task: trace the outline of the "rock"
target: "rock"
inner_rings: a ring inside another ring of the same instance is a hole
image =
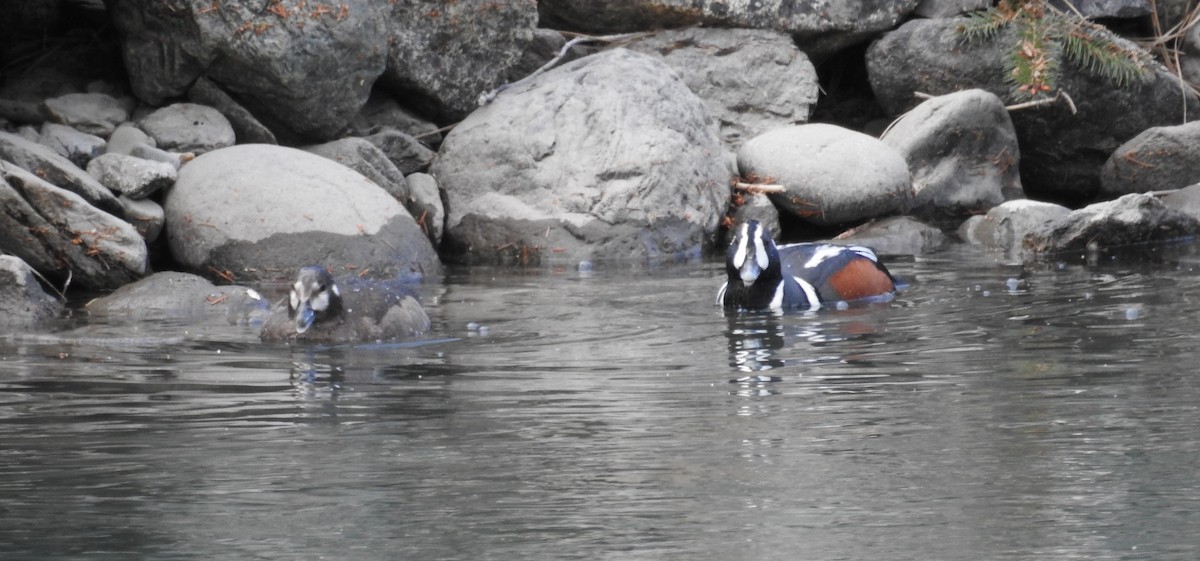
[[[1073,211],[1049,224],[1043,229],[1032,233],[1025,241],[1025,246],[1037,252],[1079,251],[1095,248],[1107,248],[1138,243],[1164,241],[1200,235],[1200,222],[1195,217],[1165,206],[1160,200],[1149,194],[1129,194],[1112,201],[1098,203]]]
[[[701,102],[662,61],[619,48],[573,61],[505,90],[490,104],[471,114],[445,137],[431,172],[446,195],[446,232],[443,246],[449,256],[466,260],[491,261],[514,258],[522,262],[554,257],[572,261],[600,258],[663,258],[696,254],[712,240],[728,202],[730,171],[714,124]]]
[[[202,277],[180,272],[160,272],[119,288],[110,294],[87,303],[86,309],[90,315],[106,317],[120,317],[140,320],[159,319],[192,324],[212,322],[234,324],[243,324],[264,320],[269,313],[269,303],[254,291],[243,286],[216,286]]]
[[[149,199],[133,199],[122,195],[119,200],[123,206],[126,220],[131,224],[148,244],[157,240],[163,228],[165,221],[165,212],[161,205]]]
[[[19,167],[34,173],[39,177],[58,187],[65,189],[78,195],[89,204],[107,212],[119,215],[121,208],[116,196],[84,171],[47,147],[29,141],[16,135],[0,131],[0,160],[5,160]]]
[[[918,16],[928,18],[940,18],[951,17],[970,12],[985,9],[992,5],[991,0],[922,0],[913,13]]]
[[[762,182],[782,185],[787,191],[771,195],[771,199],[781,210],[811,224],[834,225],[853,223],[894,213],[902,209],[909,199],[912,186],[911,178],[905,160],[892,148],[875,138],[833,125],[823,124],[808,124],[779,128],[751,139],[738,152],[738,167],[742,177]]]
[[[131,123],[123,123],[117,127],[109,138],[106,149],[106,153],[111,153],[129,155],[135,146],[145,146],[156,147],[156,142],[141,129]]]
[[[1043,231],[1047,226],[1066,216],[1071,212],[1069,208],[1051,203],[1020,199],[1006,202],[991,209],[985,215],[973,218],[960,229],[960,237],[969,243],[980,245],[1003,253],[1008,260],[1019,260],[1025,250],[1025,239],[1030,234]]]
[[[85,168],[92,159],[104,153],[106,145],[105,139],[79,131],[71,127],[54,123],[43,123],[38,143],[48,147],[56,153],[64,157],[77,167]]]
[[[1124,194],[1177,189],[1200,182],[1200,122],[1194,121],[1183,125],[1147,129],[1119,147],[1108,159],[1101,172],[1101,198],[1110,199]]]
[[[327,158],[358,172],[376,184],[402,203],[409,198],[409,190],[403,174],[380,148],[363,138],[349,137],[318,145],[305,147],[305,151]]]
[[[189,103],[177,103],[159,109],[139,121],[138,126],[150,137],[155,139],[157,147],[169,151],[190,152],[198,155],[209,151],[234,145],[236,140],[235,134],[231,124],[220,112],[210,107]]]
[[[364,139],[378,147],[403,175],[427,170],[434,157],[434,152],[413,137],[397,130],[383,130],[377,133],[364,137]]]
[[[690,28],[662,31],[631,42],[627,49],[658,56],[678,73],[691,90],[698,95],[721,124],[722,138],[731,149],[736,149],[746,140],[780,126],[807,122],[817,98],[819,88],[815,68],[790,37],[776,31],[744,29]]]
[[[215,10],[210,2],[184,3],[166,8],[157,0],[129,0],[113,4],[108,11],[121,37],[123,54],[134,95],[152,106],[184,94],[201,75],[220,85],[277,135],[318,140],[333,138],[344,129],[366,99],[371,86],[384,70],[388,46],[386,6],[373,0],[346,0],[335,3],[263,3],[250,0],[222,0]],[[416,14],[405,25],[420,21]]]
[[[1198,183],[1166,194],[1161,197],[1164,206],[1177,210],[1200,220],[1200,183]]]
[[[860,245],[872,248],[878,255],[885,256],[912,255],[922,255],[937,252],[947,243],[947,237],[940,229],[923,223],[916,219],[908,216],[895,216],[874,221],[848,231],[836,237],[834,241],[838,243]]]
[[[265,144],[278,144],[275,135],[248,110],[230,96],[216,84],[202,76],[198,78],[188,91],[188,99],[195,104],[211,107],[228,119],[237,140],[242,143]]]
[[[922,103],[899,119],[883,136],[882,141],[896,150],[906,161],[912,177],[914,195],[908,212],[934,224],[955,225],[971,215],[983,212],[1007,200],[1023,197],[1018,167],[1020,155],[1015,132],[1003,102],[991,93],[976,89],[936,97]]]
[[[1152,11],[1150,4],[1145,0],[1049,0],[1050,5],[1068,13],[1077,11],[1087,19],[1108,18],[1139,18],[1150,15]]]
[[[119,124],[128,120],[129,114],[120,101],[108,95],[99,93],[73,93],[44,100],[45,113],[55,122],[69,126],[84,133],[102,137],[108,137]]]
[[[228,271],[237,279],[266,279],[292,275],[299,266],[317,264],[332,267],[352,266],[375,277],[437,274],[441,270],[436,254],[408,212],[385,191],[360,174],[327,159],[295,149],[269,145],[240,145],[203,154],[182,168],[176,183],[166,196],[167,234],[171,251],[179,263],[200,274],[213,275],[215,271]]]
[[[58,317],[64,312],[65,308],[61,302],[47,294],[38,282],[33,269],[18,257],[7,255],[0,255],[0,327],[11,329],[13,327],[34,325]]]
[[[424,119],[402,106],[389,96],[379,91],[373,91],[369,99],[352,122],[353,134],[357,136],[367,136],[385,130],[396,130],[408,135],[428,146],[439,146],[442,136],[436,125]]]
[[[1121,144],[1149,127],[1180,123],[1185,105],[1187,115],[1200,114],[1200,99],[1193,93],[1183,94],[1177,80],[1163,68],[1156,68],[1147,80],[1121,89],[1068,63],[1060,66],[1059,86],[1074,99],[1079,112],[1073,115],[1063,103],[1010,113],[1021,148],[1021,178],[1024,191],[1030,197],[1069,204],[1084,204],[1094,199],[1100,188],[1100,170],[1109,155]],[[963,20],[911,20],[873,43],[867,51],[868,77],[882,107],[897,116],[918,104],[912,92],[919,91],[936,95],[974,88],[986,89],[1011,104],[1009,74],[1003,62],[1017,42],[1015,26],[1005,27],[994,40],[967,44],[955,31]],[[1147,53],[1141,60],[1152,59]]]
[[[148,160],[120,154],[105,154],[92,160],[87,169],[88,173],[103,185],[114,192],[132,199],[144,199],[156,192],[172,185],[177,177],[176,168],[167,163]]]
[[[508,78],[510,69],[521,62],[523,53],[534,38],[533,30],[537,27],[538,19],[535,3],[525,0],[467,0],[439,3],[435,6],[420,0],[390,1],[391,11],[387,21],[390,32],[386,71],[381,80],[416,110],[442,122],[458,121],[477,108],[480,95],[501,85]]]
[[[145,242],[131,225],[89,204],[76,194],[48,183],[32,173],[0,160],[0,200],[7,211],[0,214],[0,249],[20,257],[44,275],[61,279],[71,278],[73,283],[94,289],[112,289],[144,276],[147,268],[148,252]]]
[[[593,0],[540,0],[538,4],[542,27],[595,34],[619,33],[699,25],[707,27],[765,29],[778,31],[794,37],[801,50],[816,60],[821,60],[836,52],[893,27],[913,10],[921,0],[843,0],[836,3],[786,0],[760,0],[753,2],[730,2],[723,0],[630,0],[618,2],[597,2]]]
[[[740,199],[742,204],[734,206],[731,217],[732,226],[727,229],[727,234],[731,234],[737,227],[751,220],[757,221],[771,232],[781,232],[780,214],[777,208],[766,195],[745,193],[735,194],[735,201]],[[726,240],[723,245],[727,245],[730,240]]]
[[[407,199],[401,201],[412,215],[416,217],[417,223],[430,239],[435,247],[439,246],[444,232],[445,212],[437,182],[432,176],[424,173],[413,173],[406,178],[410,195]]]

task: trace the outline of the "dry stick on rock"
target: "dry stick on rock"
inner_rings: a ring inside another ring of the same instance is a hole
[[[531,79],[547,71],[557,65],[575,45],[593,42],[615,43],[629,40],[638,37],[650,34],[652,32],[636,32],[630,33],[601,36],[578,35],[564,44],[556,56],[539,68],[523,78],[514,82],[504,84],[488,92],[481,94],[478,101],[479,105],[483,106],[492,102],[499,93],[511,87]]]
[[[733,185],[734,189],[746,192],[761,194],[772,193],[782,193],[786,191],[784,185],[772,184],[768,184],[748,183],[740,181],[735,181]]]

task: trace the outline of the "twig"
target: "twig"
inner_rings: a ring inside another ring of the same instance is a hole
[[[782,185],[774,184],[764,184],[748,183],[739,181],[735,181],[733,187],[738,190],[754,193],[782,193],[786,192],[786,188]]]
[[[48,279],[35,269],[34,270],[31,266],[30,269],[36,277],[42,281],[44,285],[49,286],[58,296],[61,301],[65,303],[67,300],[65,293],[71,281],[73,271],[68,269],[68,275],[61,290],[54,286]]]
[[[577,43],[601,42],[612,43],[623,41],[650,34],[652,32],[636,32],[601,36],[594,36],[580,35],[566,42],[555,57],[528,75],[514,82],[504,84],[490,91],[481,94],[478,100],[478,105],[483,106],[491,103],[499,93],[511,87],[527,81],[547,71],[557,65]]]
[[[1061,100],[1067,104],[1069,111],[1073,114],[1077,114],[1077,108],[1069,94],[1063,90],[1059,90],[1054,97],[1028,101],[1012,105],[1006,106],[1006,110],[1010,111],[1014,111],[1054,104]]]

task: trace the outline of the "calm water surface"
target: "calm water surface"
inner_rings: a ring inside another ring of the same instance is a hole
[[[423,288],[439,339],[424,344],[302,349],[262,345],[250,326],[199,326],[183,321],[93,323],[64,330],[0,335],[0,557],[7,559],[460,559],[464,560],[659,559],[770,560],[1197,559],[1200,555],[1200,336],[1200,253],[1185,253],[1159,262],[1006,266],[964,248],[892,265],[911,285],[893,303],[805,315],[725,317],[711,302],[724,270],[715,262],[645,269],[600,265],[591,273],[477,268],[450,271],[443,283]]]

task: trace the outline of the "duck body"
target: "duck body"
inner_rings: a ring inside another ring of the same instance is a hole
[[[727,281],[718,291],[717,304],[731,309],[752,310],[816,309],[828,304],[889,296],[895,292],[895,280],[870,248],[824,243],[802,243],[777,246],[768,229],[755,221],[748,221],[737,230],[728,250],[726,258]]]
[[[430,319],[412,292],[397,282],[363,280],[357,279],[340,288],[326,268],[315,266],[307,266],[299,269],[287,297],[274,306],[260,333],[260,338],[265,341],[275,341],[325,343],[350,343],[413,338],[429,330]]]

